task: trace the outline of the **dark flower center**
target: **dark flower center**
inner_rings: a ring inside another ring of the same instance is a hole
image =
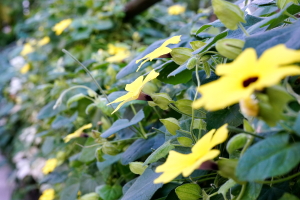
[[[245,87],[245,88],[249,86],[251,84],[257,81],[258,79],[258,77],[251,77],[243,81],[243,87]]]

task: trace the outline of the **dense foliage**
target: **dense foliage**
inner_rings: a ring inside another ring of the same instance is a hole
[[[18,184],[13,199],[25,199],[27,195],[35,191],[40,200],[52,199],[71,200],[77,199],[86,200],[122,200],[176,199],[185,200],[208,199],[298,199],[300,188],[299,170],[300,130],[299,100],[300,50],[299,20],[300,6],[296,0],[274,2],[269,0],[241,1],[233,3],[221,0],[180,2],[162,1],[131,19],[126,18],[125,0],[83,0],[77,1],[65,0],[42,1],[32,8],[24,21],[12,26],[12,32],[2,34],[18,38],[15,44],[4,47],[0,54],[0,136],[0,147],[15,169],[14,178]]]

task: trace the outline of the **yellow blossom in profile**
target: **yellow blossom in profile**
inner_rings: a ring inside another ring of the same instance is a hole
[[[55,196],[55,192],[54,189],[50,188],[52,189],[48,189],[44,190],[42,194],[39,198],[39,200],[54,200]]]
[[[206,161],[211,160],[218,156],[221,150],[213,149],[212,148],[219,144],[224,142],[228,136],[227,123],[217,130],[213,129],[206,134],[199,140],[197,142],[192,148],[192,152],[189,154],[184,154],[174,151],[173,150],[169,152],[169,155],[165,163],[156,168],[156,173],[163,172],[158,178],[154,180],[154,184],[163,183],[167,183],[171,181],[175,178],[182,173],[184,177],[189,176],[192,172],[200,167],[202,163]]]
[[[47,36],[37,42],[37,46],[43,46],[49,43],[50,42],[50,38]]]
[[[25,45],[24,45],[22,50],[20,54],[22,56],[26,56],[26,55],[31,53],[34,52],[34,48],[32,47],[30,43],[25,43]]]
[[[171,15],[179,15],[185,12],[186,8],[184,6],[178,5],[173,5],[172,7],[171,5],[168,9],[168,14]]]
[[[107,58],[106,61],[111,63],[118,62],[122,62],[122,61],[130,56],[130,52],[129,51],[126,47],[122,47],[116,46],[112,44],[108,44],[108,53],[112,55],[114,56],[112,56]]]
[[[64,138],[64,142],[66,143],[70,141],[72,139],[77,137],[81,137],[80,136],[83,131],[83,130],[88,129],[92,127],[92,126],[91,122],[90,124],[85,125],[80,128],[74,132],[68,135]]]
[[[240,100],[244,100],[250,97],[255,90],[261,90],[265,88],[279,83],[281,79],[287,76],[300,74],[300,67],[299,67],[290,63],[300,62],[300,50],[294,50],[286,48],[282,43],[265,51],[258,60],[255,50],[252,48],[248,48],[243,52],[231,63],[225,64],[221,64],[216,67],[216,74],[222,77],[217,80],[199,87],[198,90],[201,94],[201,98],[193,103],[193,108],[198,108],[203,107],[210,111],[218,110],[239,102]]]
[[[55,158],[50,158],[52,159],[48,159],[45,164],[42,170],[44,174],[48,174],[52,172],[57,166],[58,160]]]
[[[60,35],[65,29],[69,27],[69,26],[72,22],[72,19],[66,19],[64,20],[63,20],[56,24],[55,25],[52,29],[56,34],[56,35]]]
[[[165,54],[167,54],[171,52],[173,50],[166,46],[170,44],[177,44],[181,41],[180,40],[181,35],[177,36],[174,36],[165,41],[162,45],[153,51],[142,58],[138,60],[136,60],[136,64],[143,60],[144,60],[139,66],[137,70],[135,71],[138,71],[141,67],[142,65],[148,61],[152,61],[155,58],[157,58]]]
[[[25,74],[30,70],[30,66],[27,62],[20,70],[20,73]]]
[[[139,76],[135,81],[130,84],[127,84],[125,88],[126,91],[128,91],[128,93],[118,98],[112,102],[106,105],[109,105],[113,103],[116,103],[121,102],[117,107],[112,113],[112,114],[119,110],[121,106],[127,102],[138,99],[139,96],[145,84],[154,79],[160,74],[158,73],[153,70],[145,77],[145,80],[143,76]]]

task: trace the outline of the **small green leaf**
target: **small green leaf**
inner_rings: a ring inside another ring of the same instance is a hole
[[[197,60],[195,57],[191,57],[188,61],[186,67],[187,69],[191,70],[192,69],[196,66]]]
[[[191,116],[192,112],[192,107],[191,105],[193,101],[188,99],[179,99],[181,100],[177,100],[175,103],[175,106],[182,112],[188,114],[190,114]]]
[[[246,143],[248,139],[247,135],[243,133],[239,134],[238,134],[232,137],[227,144],[226,148],[228,153],[231,154],[236,150],[242,148]]]
[[[68,99],[67,103],[67,107],[71,107],[69,106],[74,102],[78,101],[86,97],[85,96],[85,95],[81,93],[80,93],[78,94],[77,94]]]
[[[104,154],[102,150],[102,147],[100,147],[96,149],[95,152],[95,156],[98,162],[102,162],[106,160],[103,158]]]
[[[94,160],[95,158],[95,151],[97,147],[98,146],[92,146],[94,147],[86,148],[82,148],[82,149],[81,153],[79,157],[79,161],[86,163],[88,163]],[[85,146],[87,146],[94,145],[95,143],[95,142],[94,138],[90,137],[89,137],[85,143],[84,147]]]
[[[92,103],[88,105],[85,110],[85,113],[88,115],[93,108],[97,107],[95,103]]]
[[[192,147],[193,142],[192,141],[190,138],[186,137],[178,137],[177,140],[180,144],[186,147]]]
[[[172,58],[176,64],[181,65],[185,63],[189,58],[193,56],[192,51],[193,53],[193,50],[188,48],[183,47],[179,47],[177,48],[173,48],[170,54],[171,54]]]
[[[299,198],[297,198],[297,197],[293,195],[288,193],[284,193],[284,195],[278,200],[299,200]]]
[[[151,106],[156,106],[156,105],[160,107],[161,109],[166,110],[168,109],[168,105],[173,102],[169,95],[166,93],[155,93],[150,95],[153,100],[153,102],[149,101],[148,104]]]
[[[122,194],[122,187],[119,185],[109,186],[111,185],[103,185],[96,187],[95,191],[102,199],[109,200],[116,200],[120,198]]]
[[[176,130],[179,130],[180,128],[180,126],[178,120],[174,118],[167,118],[165,119],[160,119],[160,120],[164,125],[169,132],[173,135],[176,135]]]
[[[191,43],[190,41],[190,45],[194,51],[195,50],[196,50],[200,48],[205,45],[206,45],[206,43],[201,41],[192,41]]]
[[[241,196],[241,200],[255,200],[259,197],[263,184],[252,182],[248,182],[246,186],[246,188],[244,192],[242,198]]]
[[[180,186],[175,189],[175,191],[177,195],[180,200],[196,200],[200,199],[201,195],[201,189],[199,185],[197,184],[192,183],[188,183]]]
[[[99,199],[99,195],[97,193],[93,192],[94,193],[89,193],[82,196],[81,196],[79,200],[98,200]]]
[[[158,148],[148,157],[144,163],[144,165],[148,165],[147,164],[155,162],[161,158],[165,157],[169,152],[171,150],[175,148],[170,142],[170,140],[166,142]]]
[[[194,118],[193,129],[206,130],[206,122],[202,119],[195,119]]]

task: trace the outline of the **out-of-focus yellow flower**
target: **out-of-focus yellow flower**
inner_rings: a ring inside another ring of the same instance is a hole
[[[119,110],[121,106],[127,102],[138,99],[139,96],[145,84],[150,81],[156,78],[159,74],[153,70],[146,76],[145,80],[143,76],[138,77],[135,81],[130,84],[127,84],[125,88],[126,91],[128,91],[128,93],[118,98],[112,102],[106,105],[108,105],[114,103],[122,102],[117,106],[117,107],[112,113],[112,114]]]
[[[30,66],[27,62],[20,70],[20,73],[25,74],[30,70]]]
[[[22,56],[26,56],[26,55],[31,53],[34,52],[34,48],[32,47],[30,43],[25,43],[25,45],[24,45],[22,50],[20,54]]]
[[[66,143],[70,141],[72,139],[77,137],[81,137],[80,136],[83,131],[83,130],[88,129],[92,127],[92,123],[85,125],[80,128],[74,132],[68,135],[64,138],[64,142]]]
[[[300,62],[300,50],[294,50],[286,48],[283,44],[267,49],[258,60],[255,50],[252,48],[248,48],[243,52],[231,63],[218,65],[216,69],[216,74],[222,77],[217,80],[199,87],[198,90],[201,94],[201,98],[193,103],[193,108],[198,108],[203,107],[212,111],[224,108],[240,101],[241,100],[249,98],[255,90],[261,90],[267,87],[277,84],[280,80],[286,76],[300,74],[300,67],[289,64],[291,63]],[[219,96],[220,98],[215,98]]]
[[[43,46],[49,43],[50,42],[50,38],[47,36],[42,39],[38,41],[37,46]]]
[[[106,61],[110,63],[115,63],[122,62],[122,61],[130,56],[130,52],[128,51],[122,51],[124,52],[120,52],[113,56],[107,58]]]
[[[63,20],[56,24],[55,25],[52,29],[56,34],[56,35],[60,35],[65,29],[69,27],[69,26],[72,22],[72,19],[66,19],[64,20]]]
[[[42,194],[39,198],[39,200],[54,200],[55,196],[55,192],[54,189],[50,188],[52,189],[48,189],[44,190]]]
[[[45,164],[45,165],[42,170],[44,174],[48,174],[54,170],[56,168],[58,161],[56,158],[50,158],[52,159],[48,159]]]
[[[195,170],[200,167],[203,162],[213,159],[220,154],[220,151],[216,149],[211,149],[215,146],[223,142],[227,139],[228,135],[227,124],[225,124],[217,130],[213,129],[203,136],[192,148],[192,153],[188,154],[184,154],[174,151],[170,151],[167,159],[165,163],[161,165],[156,168],[156,172],[164,172],[158,178],[154,180],[154,184],[161,183],[167,183],[171,181],[175,178],[182,173],[184,177],[188,176]]]
[[[249,97],[245,99],[241,99],[239,103],[240,105],[241,111],[244,115],[248,116],[255,117],[258,115],[259,111],[259,106],[257,100],[253,99],[250,97]]]
[[[167,40],[159,47],[152,52],[148,54],[142,58],[138,60],[136,60],[136,64],[143,60],[144,60],[139,66],[137,70],[135,71],[138,71],[141,67],[142,65],[148,61],[152,61],[155,58],[157,58],[163,55],[171,52],[173,50],[169,48],[168,49],[167,45],[172,44],[176,44],[180,42],[180,39],[181,35],[177,36],[174,36]]]
[[[118,62],[122,62],[122,61],[130,56],[130,53],[126,47],[124,47],[116,46],[112,44],[108,44],[108,53],[112,55],[114,56],[112,56],[107,58],[106,61],[111,63]]]
[[[178,5],[172,5],[174,6],[170,6],[168,9],[168,14],[171,15],[180,15],[180,14],[185,12],[186,8],[184,6]]]

